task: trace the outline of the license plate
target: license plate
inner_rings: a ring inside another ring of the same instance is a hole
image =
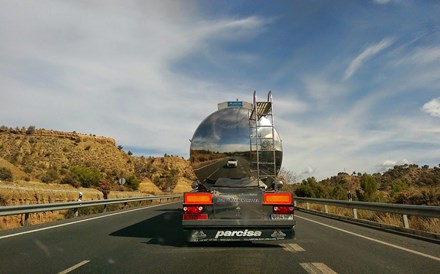
[[[271,219],[274,220],[293,220],[294,215],[290,214],[271,214]]]

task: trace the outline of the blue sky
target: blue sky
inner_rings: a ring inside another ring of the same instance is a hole
[[[217,103],[237,99],[251,101],[254,89],[262,99],[271,89],[274,97],[275,124],[283,140],[284,152],[283,166],[301,178],[312,176],[320,179],[335,175],[339,172],[380,172],[396,164],[409,163],[434,166],[440,165],[440,15],[440,1],[387,0],[367,1],[68,1],[1,1],[0,20],[0,124],[13,127],[34,125],[43,128],[96,134],[115,138],[118,144],[140,155],[161,156],[165,153],[189,157],[189,140],[200,122],[217,108]]]

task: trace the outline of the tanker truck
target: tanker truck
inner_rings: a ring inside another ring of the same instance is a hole
[[[267,100],[259,101],[254,91],[252,103],[237,100],[219,103],[218,109],[203,120],[197,128],[190,142],[190,162],[198,180],[192,183],[193,191],[184,193],[182,226],[186,240],[190,242],[251,241],[293,239],[295,223],[292,194],[281,191],[282,183],[276,179],[282,163],[282,141],[274,125],[272,92],[268,93]]]

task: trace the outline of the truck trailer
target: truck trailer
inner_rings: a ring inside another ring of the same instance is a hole
[[[236,100],[218,104],[218,110],[206,117],[197,128],[190,142],[190,162],[198,180],[192,183],[193,191],[184,193],[182,225],[187,242],[242,241],[281,240],[293,238],[295,225],[293,200],[291,193],[281,191],[282,183],[277,178],[282,162],[282,142],[280,136],[274,126],[272,92],[269,91],[266,101],[258,101],[255,91],[252,103]]]

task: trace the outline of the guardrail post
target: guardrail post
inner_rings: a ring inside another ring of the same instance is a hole
[[[297,202],[298,201],[294,200],[294,207],[297,207]]]
[[[78,208],[75,208],[74,211],[74,217],[78,217],[79,214],[77,213],[79,212]]]
[[[328,215],[328,207],[325,203],[324,207],[326,215],[327,213]]]
[[[104,205],[103,213],[105,213],[107,210],[107,205]]]
[[[309,202],[307,202],[306,205],[306,209],[309,210],[310,209],[309,204]]]
[[[406,214],[404,214],[402,215],[403,223],[405,228],[409,229],[409,223],[408,218]]]
[[[353,213],[354,219],[358,219],[357,210],[356,208],[353,208]]]
[[[24,221],[24,226],[28,226],[29,224],[29,219],[30,213],[25,213],[24,216],[25,220]]]

